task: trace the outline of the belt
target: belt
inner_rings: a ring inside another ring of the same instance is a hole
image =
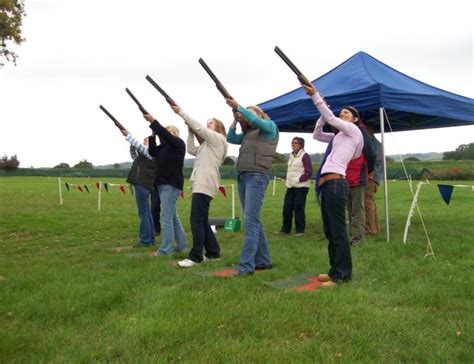
[[[322,186],[325,182],[332,180],[334,180],[347,179],[343,175],[335,173],[328,173],[321,176],[320,177],[318,182],[318,186]]]

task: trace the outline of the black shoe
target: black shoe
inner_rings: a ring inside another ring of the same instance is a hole
[[[273,267],[273,266],[271,263],[270,265],[258,266],[255,267],[255,271],[259,271],[272,269]]]
[[[235,275],[234,273],[234,277],[244,277],[249,276],[254,274],[254,272],[253,271],[249,272],[244,272],[239,270]]]

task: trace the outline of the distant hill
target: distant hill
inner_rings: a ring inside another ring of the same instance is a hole
[[[391,155],[387,156],[389,157],[395,161],[400,161],[400,157],[402,160],[410,157],[414,157],[417,158],[422,161],[439,161],[443,160],[443,156],[444,152],[430,152],[428,153],[411,153],[399,155]]]

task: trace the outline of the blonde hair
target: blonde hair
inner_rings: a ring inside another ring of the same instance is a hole
[[[215,131],[225,136],[226,136],[226,129],[223,123],[219,120],[215,118],[212,118],[215,124]]]
[[[259,118],[267,119],[268,120],[270,119],[268,115],[258,106],[254,105],[247,107],[247,109],[253,110]]]
[[[169,125],[165,127],[171,134],[177,137],[179,137],[179,129],[173,125]]]

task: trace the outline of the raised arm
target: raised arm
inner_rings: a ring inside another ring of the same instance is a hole
[[[186,148],[187,146],[187,152],[192,155],[195,156],[197,155],[198,148],[195,144],[194,139],[194,134],[193,130],[189,128],[188,132],[187,143]]]
[[[234,119],[230,127],[229,128],[227,135],[227,142],[234,144],[240,145],[243,139],[244,135],[245,134],[237,134],[236,130],[237,120],[235,113],[234,114]]]
[[[208,129],[182,110],[180,106],[176,105],[171,105],[171,107],[175,113],[177,113],[184,120],[187,125],[193,132],[195,134],[200,137],[205,141],[206,141],[210,144],[216,145],[220,142],[221,138],[220,134],[212,130]],[[189,147],[188,150],[189,153]]]
[[[133,137],[131,133],[128,133],[127,137],[126,135],[126,140],[133,146],[138,153],[151,160],[152,158],[153,157],[149,154],[148,149],[146,146],[137,139]]]
[[[309,95],[320,113],[324,121],[328,123],[337,129],[341,132],[352,137],[356,136],[359,132],[357,127],[352,123],[344,121],[334,115],[327,105],[324,99],[320,95],[316,89],[313,85],[309,86],[305,84],[301,84],[307,94]]]
[[[324,119],[321,117],[317,120],[313,134],[313,139],[323,142],[329,143],[332,139],[334,136],[334,134],[325,132],[323,130],[325,123]]]
[[[184,142],[178,137],[176,137],[173,135],[155,119],[154,118],[151,114],[144,114],[144,118],[148,121],[150,122],[150,127],[162,140],[167,142],[176,147],[177,148],[185,148]]]

